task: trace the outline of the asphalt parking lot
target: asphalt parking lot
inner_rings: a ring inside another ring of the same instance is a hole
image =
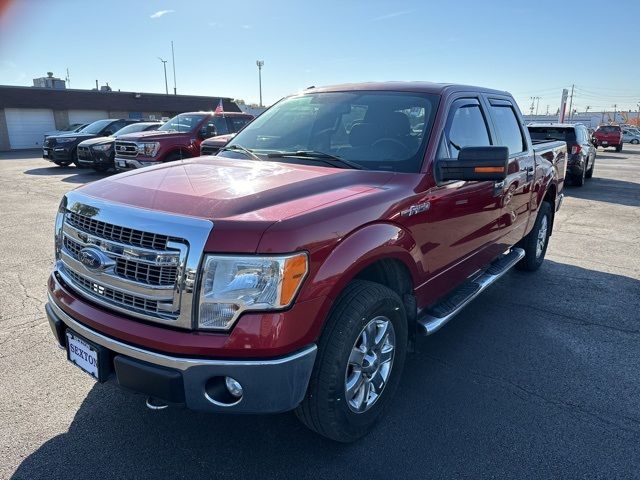
[[[110,384],[98,384],[66,362],[64,352],[56,347],[44,313],[45,283],[53,262],[53,219],[62,193],[103,176],[90,170],[54,167],[32,153],[0,153],[0,478],[26,479],[51,478],[366,478],[640,478],[640,147],[626,146],[622,153],[598,150],[594,177],[583,188],[567,187],[565,203],[558,214],[545,265],[535,274],[512,271],[484,293],[443,330],[422,342],[421,351],[410,356],[393,408],[373,433],[354,445],[335,444],[308,432],[290,413],[270,416],[216,416],[176,409],[154,412],[145,408],[143,398],[125,393]]]

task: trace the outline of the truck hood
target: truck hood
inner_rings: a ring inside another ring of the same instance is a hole
[[[86,147],[101,144],[114,142],[115,138],[116,137],[107,136],[105,137],[97,137],[88,139],[81,142],[81,145]]]
[[[187,131],[178,132],[174,131],[159,131],[154,131],[140,132],[122,135],[118,136],[118,140],[127,141],[153,141],[165,139],[170,138],[175,138],[193,135],[193,132]]]
[[[343,169],[219,157],[201,157],[127,172],[97,181],[80,188],[83,193],[99,198],[136,207],[215,220],[256,222],[265,226],[352,197],[382,186],[392,177],[394,173]]]

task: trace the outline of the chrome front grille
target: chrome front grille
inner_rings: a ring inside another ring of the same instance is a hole
[[[74,286],[80,287],[86,293],[92,296],[99,296],[104,299],[111,301],[115,304],[126,306],[131,308],[133,312],[139,312],[154,314],[159,312],[158,302],[153,300],[146,299],[113,289],[97,283],[71,270],[65,268],[65,273],[72,279]]]
[[[71,211],[67,217],[66,221],[75,227],[85,232],[99,236],[99,237],[123,243],[157,250],[165,250],[168,242],[168,237],[164,235],[159,235],[130,228],[120,226],[99,221],[87,216],[72,212]]]
[[[117,156],[128,157],[136,157],[138,154],[138,147],[135,142],[117,141],[115,143],[115,151]]]
[[[158,285],[173,286],[177,279],[178,270],[177,266],[153,265],[120,257],[115,258],[115,273],[120,277],[151,285]],[[63,241],[65,247],[68,251],[76,260],[80,261],[80,252],[84,246],[80,243],[65,235]]]
[[[83,146],[78,146],[77,149],[77,155],[78,159],[85,160],[90,160],[91,158],[91,153],[89,147]]]
[[[145,320],[189,329],[193,328],[192,313],[193,290],[196,283],[197,269],[212,225],[210,221],[151,211],[103,201],[84,195],[80,192],[70,192],[63,220],[57,224],[56,270],[63,281],[80,295],[108,309]]]

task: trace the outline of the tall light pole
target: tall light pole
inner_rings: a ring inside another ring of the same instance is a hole
[[[168,86],[167,77],[166,66],[167,60],[161,59],[163,58],[158,57],[158,58],[163,64],[164,70],[165,88],[165,92],[168,96]]]
[[[260,97],[259,106],[261,107],[263,106],[262,97],[261,73],[261,70],[264,64],[264,60],[257,60],[256,63],[259,73],[259,99]]]
[[[173,41],[171,41],[172,59],[173,72],[174,82],[174,95],[177,95],[176,78],[175,63],[174,46]]]

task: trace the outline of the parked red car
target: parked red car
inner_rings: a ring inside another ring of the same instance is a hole
[[[193,157],[200,155],[200,143],[205,139],[215,136],[237,132],[255,117],[249,114],[232,112],[191,112],[180,114],[170,120],[156,131],[132,134],[119,137],[115,144],[115,165],[118,172]]]
[[[621,152],[623,147],[623,135],[621,127],[618,125],[601,125],[593,132],[594,145],[597,147],[601,147],[605,148],[614,146],[617,152]]]
[[[55,221],[55,268],[49,279],[46,310],[53,333],[71,361],[100,382],[115,380],[121,387],[147,395],[147,405],[158,409],[173,404],[208,412],[263,413],[293,410],[308,428],[334,440],[350,442],[366,434],[384,413],[399,383],[406,354],[418,336],[435,333],[488,286],[514,266],[532,272],[542,264],[562,196],[566,164],[566,144],[559,141],[532,143],[514,98],[505,92],[467,86],[420,83],[378,83],[312,88],[278,102],[234,137],[215,157],[203,157],[109,177],[65,194]]]

